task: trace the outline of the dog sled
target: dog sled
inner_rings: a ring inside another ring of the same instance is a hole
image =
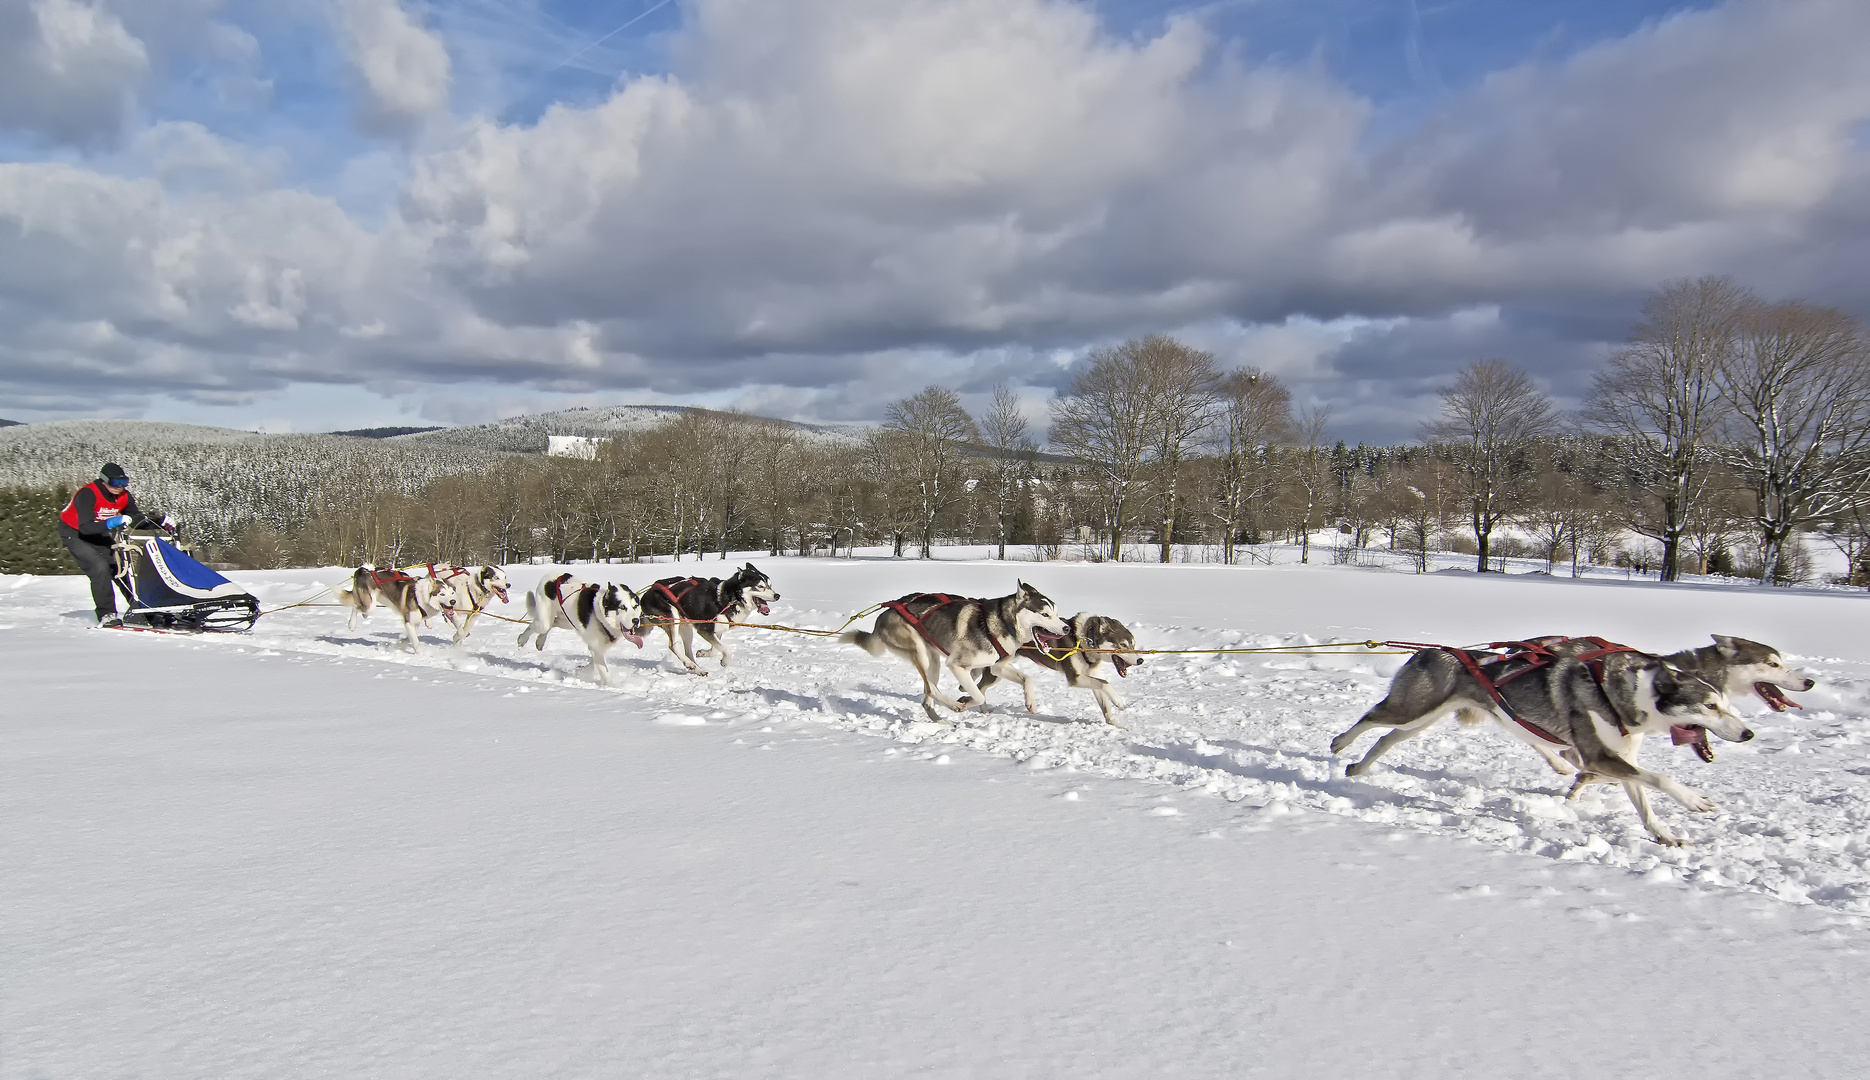
[[[190,556],[182,545],[161,535],[124,532],[113,545],[117,560],[116,584],[128,601],[124,626],[139,629],[128,620],[139,619],[147,628],[192,632],[235,632],[249,630],[260,615],[258,599],[225,577]]]

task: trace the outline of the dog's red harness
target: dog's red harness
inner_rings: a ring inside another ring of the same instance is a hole
[[[1521,717],[1507,702],[1499,686],[1556,662],[1560,657],[1552,651],[1552,646],[1577,641],[1592,644],[1593,649],[1574,658],[1585,664],[1601,690],[1604,683],[1604,661],[1610,655],[1639,651],[1598,637],[1576,638],[1553,636],[1525,641],[1492,642],[1472,650],[1434,644],[1393,641],[1384,644],[1418,650],[1439,650],[1454,656],[1469,674],[1481,684],[1504,713],[1517,724],[1545,741],[1560,745],[1568,745],[1565,741]],[[1491,677],[1487,670],[1515,661],[1525,663],[1524,667],[1497,678]],[[1623,719],[1613,713],[1619,732],[1628,735]]]
[[[568,598],[563,590],[563,585],[574,576],[570,573],[566,573],[546,582],[545,589],[546,595],[555,601],[566,626],[577,628],[582,625],[571,613],[567,606]],[[604,634],[607,640],[614,643],[618,638],[607,629],[600,616],[596,621],[598,629]],[[579,595],[588,590],[596,590],[601,587],[596,583],[583,583],[578,590]],[[600,598],[593,597],[594,612],[601,602]]]
[[[393,568],[381,570],[372,567],[368,572],[372,585],[380,587],[414,581],[414,577],[406,572]]]
[[[984,606],[984,601],[962,597],[952,597],[945,594],[924,593],[906,597],[893,601],[884,602],[881,606],[895,612],[909,623],[932,647],[945,656],[950,655],[931,634],[916,615],[909,611],[908,605],[929,600],[935,601],[924,613],[956,604],[980,604]],[[988,637],[1000,659],[1005,660],[1010,655],[996,636],[990,632]]]
[[[426,563],[425,567],[430,578],[440,582],[450,581],[456,577],[468,575],[469,571],[462,567],[445,565],[439,572],[434,563]],[[457,626],[455,605],[450,601],[442,604],[442,613],[450,626]],[[474,610],[479,610],[477,605]]]
[[[659,581],[653,583],[653,587],[669,600],[673,613],[678,612],[681,601],[701,583],[701,579],[691,577],[682,582],[683,588],[680,593],[674,592],[665,582]]]

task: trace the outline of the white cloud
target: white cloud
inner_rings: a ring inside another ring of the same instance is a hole
[[[122,126],[133,92],[148,70],[149,60],[143,42],[128,32],[121,21],[101,5],[74,0],[0,0],[0,130],[23,130],[57,141],[86,141],[116,134]]]
[[[1574,392],[1595,341],[1625,334],[1637,295],[1674,275],[1731,271],[1769,291],[1836,300],[1868,267],[1870,162],[1854,134],[1870,116],[1870,76],[1853,47],[1870,36],[1870,6],[1838,0],[1748,0],[1675,16],[1558,62],[1525,64],[1454,98],[1419,130],[1370,146],[1371,106],[1316,70],[1246,65],[1193,21],[1174,21],[1153,38],[1113,38],[1086,6],[1054,0],[693,0],[670,75],[627,78],[589,107],[556,106],[526,125],[480,117],[357,162],[327,199],[273,187],[265,161],[182,124],[157,128],[136,143],[154,179],[123,179],[68,165],[0,165],[0,310],[18,331],[0,346],[0,393],[56,398],[73,378],[108,373],[125,388],[206,395],[261,391],[296,379],[351,383],[399,394],[446,381],[559,397],[608,391],[862,419],[905,390],[939,378],[973,394],[1004,378],[1042,391],[1060,378],[1056,356],[1144,330],[1179,331],[1235,362],[1272,368],[1375,431],[1383,411],[1431,401],[1435,378],[1481,355],[1504,355],[1554,371],[1559,393]],[[344,34],[373,122],[406,131],[448,108],[448,52],[402,8],[383,0],[342,0]],[[400,198],[386,211],[371,196],[401,175]]]
[[[360,86],[356,112],[361,126],[374,134],[407,134],[447,110],[451,81],[449,53],[439,37],[421,26],[396,0],[337,0],[344,50]]]

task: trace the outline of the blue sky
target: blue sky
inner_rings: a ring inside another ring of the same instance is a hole
[[[0,416],[26,421],[113,414],[291,430],[473,421],[570,404],[652,401],[730,406],[801,419],[873,420],[916,380],[945,382],[976,402],[1007,381],[1042,420],[1046,401],[1088,349],[1137,333],[1163,331],[1282,376],[1351,438],[1408,439],[1454,370],[1487,354],[1522,362],[1568,403],[1627,329],[1645,292],[1675,277],[1727,272],[1770,295],[1799,295],[1856,310],[1870,88],[1857,57],[1870,30],[1870,6],[1838,0],[1750,0],[1697,4],[1620,0],[1238,0],[1210,3],[1044,0],[0,0]]]

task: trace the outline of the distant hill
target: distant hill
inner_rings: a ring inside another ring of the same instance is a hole
[[[374,439],[383,439],[406,435],[445,430],[438,426],[394,426],[392,427],[376,427],[329,432],[330,435]]]
[[[0,427],[23,426],[22,422],[18,422],[4,419],[0,419]]]
[[[199,538],[224,541],[238,523],[271,515],[273,520],[294,520],[313,512],[321,490],[351,490],[388,481],[405,494],[440,476],[490,470],[500,456],[471,447],[404,445],[395,441],[324,434],[268,434],[204,426],[133,420],[76,420],[13,425],[0,429],[0,487],[70,488],[93,479],[104,461],[118,462],[128,473],[140,506],[179,514]]]
[[[515,417],[489,424],[446,428],[418,434],[395,436],[393,442],[409,445],[443,445],[469,447],[483,450],[544,454],[550,436],[579,436],[601,438],[627,432],[648,430],[683,415],[711,411],[689,407],[657,405],[624,405],[598,408],[579,408]],[[815,424],[751,417],[796,430],[815,441],[851,446],[861,441],[870,428],[859,425]]]

